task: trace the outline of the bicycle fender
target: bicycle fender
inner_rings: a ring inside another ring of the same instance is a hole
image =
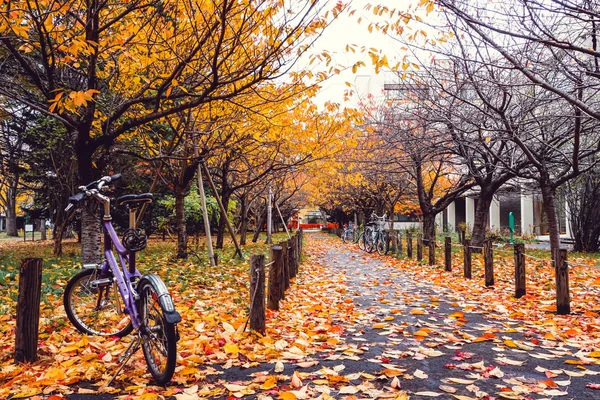
[[[170,294],[166,286],[159,276],[152,274],[146,274],[141,278],[148,280],[156,290],[158,297],[158,301],[164,313],[165,319],[168,323],[179,323],[181,320],[181,316],[176,310]]]

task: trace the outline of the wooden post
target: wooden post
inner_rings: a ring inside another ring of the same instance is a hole
[[[555,265],[556,289],[556,295],[557,315],[563,315],[570,314],[570,304],[569,281],[569,275],[567,259],[567,249],[558,249],[553,257]]]
[[[402,255],[402,235],[401,231],[398,231],[397,234],[397,255],[400,256]]]
[[[290,279],[291,279],[295,277],[295,267],[296,251],[294,237],[293,238],[289,240],[289,245],[290,251],[289,255],[290,259],[289,268],[289,275]]]
[[[489,239],[484,241],[484,250],[485,280],[485,284],[487,287],[494,286],[494,279],[493,256],[493,252],[492,241],[493,240]]]
[[[285,285],[284,286],[285,290],[289,289],[290,285],[290,281],[291,275],[290,276],[291,267],[292,253],[292,249],[289,240],[285,242],[286,250],[284,273],[285,280],[284,281]]]
[[[413,254],[412,249],[412,234],[409,232],[406,233],[407,237],[407,257],[410,259],[412,259]]]
[[[291,273],[292,277],[296,277],[297,275],[299,264],[299,244],[298,237],[297,235],[292,238],[292,242],[294,258],[292,274]]]
[[[515,297],[520,298],[526,294],[526,282],[525,263],[524,244],[514,244],[515,270]]]
[[[216,189],[205,160],[200,163],[203,167],[210,186],[213,192],[214,196],[225,219],[226,225],[236,249],[236,255],[243,259],[243,254],[240,246],[237,240],[235,232],[227,216],[227,211],[222,203],[221,198],[217,193],[219,193]]]
[[[436,244],[435,239],[429,239],[428,247],[429,251],[429,255],[428,253],[429,259],[429,265],[431,266],[435,265],[435,250]]]
[[[451,241],[451,237],[447,236],[446,238],[445,236],[445,247],[444,251],[445,257],[445,270],[448,271],[452,271],[452,254]]]
[[[16,338],[14,358],[16,362],[37,362],[38,336],[40,307],[43,259],[39,258],[27,258],[21,260],[19,276],[19,283],[17,304],[16,311],[16,327],[15,334]]]
[[[288,257],[288,253],[287,242],[285,241],[278,244],[282,247],[282,262],[280,274],[280,286],[281,284],[280,295],[281,295],[280,299],[283,299],[285,296],[285,291],[289,286],[288,281],[289,283],[289,276],[287,272]]]
[[[265,273],[264,262],[265,258],[264,253],[259,255],[252,255],[250,261],[251,266],[250,267],[251,278],[250,283],[250,294],[251,298],[250,311],[250,328],[262,334],[266,333],[265,332]]]
[[[418,233],[417,236],[417,261],[421,261],[423,257],[423,242],[422,233]]]
[[[472,273],[471,254],[470,239],[465,239],[463,248],[464,250],[464,277],[467,278],[472,278]]]
[[[466,238],[466,231],[461,229],[460,228],[458,232],[459,236],[459,242],[464,245]]]
[[[269,268],[268,296],[267,299],[267,308],[274,310],[279,310],[279,302],[282,297],[283,287],[283,283],[281,279],[282,275],[283,253],[283,248],[278,245],[271,246],[270,256],[271,264]]]

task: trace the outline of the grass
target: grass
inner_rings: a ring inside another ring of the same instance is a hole
[[[268,257],[270,246],[264,243],[264,234],[257,243],[249,242],[243,249],[244,258],[234,257],[235,251],[232,240],[225,240],[224,249],[214,249],[218,255],[219,265],[211,268],[206,251],[206,245],[202,242],[197,246],[189,246],[198,256],[190,256],[187,260],[175,259],[176,243],[172,241],[151,240],[147,248],[138,254],[137,259],[138,269],[143,273],[156,273],[163,279],[168,287],[175,286],[182,292],[191,286],[200,287],[210,287],[218,281],[226,283],[238,279],[229,271],[235,271],[234,274],[245,273],[251,254],[264,254]],[[18,293],[18,273],[21,260],[25,258],[43,258],[42,285],[42,303],[50,304],[61,296],[68,280],[78,272],[81,266],[80,255],[80,244],[73,240],[63,241],[63,256],[57,257],[53,255],[53,242],[38,243],[34,246],[29,242],[24,243],[20,241],[0,242],[0,300],[0,314],[13,314]],[[287,239],[285,233],[273,235],[273,241],[277,242]],[[223,263],[234,268],[219,268]]]

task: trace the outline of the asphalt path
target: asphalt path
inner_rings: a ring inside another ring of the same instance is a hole
[[[306,240],[333,242],[317,261],[331,268],[332,273],[342,273],[345,277],[347,294],[359,312],[351,320],[333,321],[345,327],[341,343],[333,349],[304,358],[303,363],[315,361],[315,366],[301,368],[293,362],[285,362],[282,375],[292,376],[296,370],[302,372],[304,386],[312,387],[312,397],[317,397],[319,388],[334,398],[363,398],[460,399],[600,399],[600,391],[586,386],[600,384],[600,366],[590,358],[582,357],[582,351],[594,351],[593,347],[582,349],[581,344],[567,341],[547,341],[531,324],[467,310],[477,310],[477,299],[413,279],[410,274],[402,272],[388,257],[365,253],[353,245],[346,245],[321,233],[307,235]],[[220,373],[206,376],[209,382],[247,382],[263,370],[273,373],[276,363],[262,363],[256,367],[243,369],[236,367],[224,369],[214,366]],[[337,384],[324,385],[322,381],[334,374],[345,377]],[[249,399],[277,398],[277,394],[257,393],[243,397]],[[69,399],[84,399],[92,396],[71,395]],[[93,396],[104,399],[111,396]],[[231,398],[226,395],[214,398]]]
[[[564,399],[600,399],[600,391],[585,386],[600,383],[600,365],[570,365],[567,360],[578,360],[577,354],[581,349],[578,344],[548,342],[534,329],[514,320],[501,320],[483,313],[468,312],[464,309],[477,309],[475,300],[464,297],[447,289],[416,281],[393,265],[388,257],[365,253],[353,245],[342,245],[331,247],[320,262],[335,270],[343,270],[347,280],[347,290],[357,307],[364,312],[360,318],[350,321],[338,321],[347,326],[344,336],[345,344],[335,351],[315,355],[311,358],[319,361],[319,365],[301,371],[313,374],[314,379],[322,378],[324,369],[341,370],[344,376],[354,378],[329,393],[333,398],[344,398],[351,390],[341,388],[353,386],[364,389],[353,395],[359,398],[390,397],[391,386],[397,371],[403,371],[397,375],[400,390],[406,391],[410,398],[427,398],[450,399],[463,398]],[[255,370],[227,369],[219,379],[244,381],[249,374],[259,370],[272,369],[274,365],[263,365]],[[296,369],[293,364],[286,364],[284,374],[292,374]],[[379,377],[369,381],[372,388],[365,387],[365,374]],[[311,240],[325,240],[320,234],[313,234]]]

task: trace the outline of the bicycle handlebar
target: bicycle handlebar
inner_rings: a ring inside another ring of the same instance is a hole
[[[378,216],[374,213],[372,213],[371,216],[371,220],[376,220],[374,219],[381,220],[385,220],[387,218],[387,214],[385,212],[382,216]]]
[[[105,176],[96,181],[94,181],[86,185],[79,187],[80,192],[77,193],[69,198],[69,203],[65,210],[66,211],[70,210],[74,205],[78,203],[86,197],[92,195],[101,191],[104,186],[109,183],[114,182],[121,179],[121,174],[120,173],[113,175],[109,176]]]

